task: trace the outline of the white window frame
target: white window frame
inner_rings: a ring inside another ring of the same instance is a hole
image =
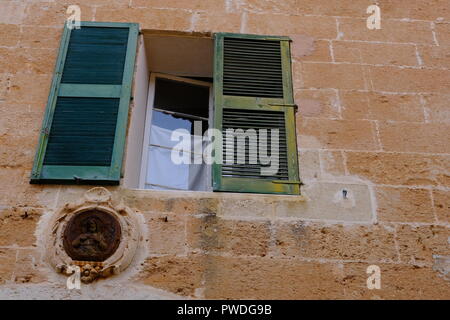
[[[156,79],[160,78],[197,85],[204,86],[209,88],[209,111],[208,124],[209,128],[213,128],[213,84],[211,83],[197,80],[189,79],[171,75],[159,73],[151,73],[150,77],[146,113],[142,151],[142,157],[139,180],[139,189],[145,189],[146,179],[148,170],[151,170],[151,164],[148,163],[148,148],[150,140],[151,127],[154,104]],[[208,170],[205,178],[208,182],[208,191],[212,191],[212,177],[211,170]]]

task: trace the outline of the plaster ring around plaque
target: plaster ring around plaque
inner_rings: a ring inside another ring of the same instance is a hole
[[[98,278],[103,278],[120,273],[128,267],[132,261],[138,247],[141,236],[137,215],[134,211],[122,205],[115,205],[112,201],[110,192],[103,188],[93,188],[85,193],[84,197],[75,203],[68,203],[61,208],[54,217],[50,225],[51,229],[47,231],[46,248],[46,255],[49,262],[55,270],[66,275],[70,275],[77,269],[80,273],[81,281],[85,283],[93,282]]]

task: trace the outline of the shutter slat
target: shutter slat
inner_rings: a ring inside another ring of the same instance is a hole
[[[64,97],[58,99],[48,142],[46,156],[44,160],[44,165],[58,165],[89,166],[94,165],[105,166],[109,166],[111,162],[119,103],[121,99],[89,98],[70,98]],[[79,108],[85,110],[80,118],[76,110]],[[109,139],[105,139],[104,135],[109,136]],[[109,110],[109,112],[103,112],[103,110]],[[91,110],[91,112],[86,112],[86,110]]]
[[[280,42],[276,41],[245,39],[236,39],[224,37],[223,83],[223,94],[234,96],[262,97],[283,98],[283,81],[282,60]]]
[[[266,68],[264,69],[271,68],[275,70],[276,70],[281,67],[281,60],[277,59],[271,59],[266,57],[254,56],[247,56],[249,57],[235,55],[237,56],[227,56],[224,60],[225,64],[229,63],[233,65],[234,66],[240,66],[244,67],[249,65],[249,64],[256,67],[257,66],[263,66]]]
[[[236,118],[234,109],[225,108],[222,115],[224,135],[223,146],[225,158],[231,153],[228,153],[227,142],[231,139],[225,134],[229,124],[233,124],[236,129],[253,129],[258,130],[264,128],[275,129],[279,129],[279,149],[274,155],[278,156],[279,169],[277,174],[272,176],[280,180],[289,180],[289,173],[286,166],[282,166],[287,163],[287,156],[286,133],[284,127],[284,112],[278,112],[263,110],[246,110],[237,118]],[[257,165],[248,163],[250,155],[256,156],[258,159],[259,153],[259,145],[254,147],[257,147],[256,153],[249,150],[249,139],[245,138],[245,158],[247,162],[245,165],[237,164],[238,156],[238,139],[235,135],[233,154],[234,164],[228,164],[225,162],[222,166],[222,174],[231,177],[253,176],[256,177],[260,176],[267,179],[267,176],[261,176],[261,168],[266,166],[261,164]],[[271,153],[269,148],[273,142],[269,131],[266,139],[257,139],[259,144],[260,143],[265,143],[269,140],[271,144],[267,146],[269,155]],[[256,123],[252,120],[259,117],[260,120]],[[257,135],[260,132],[256,131]]]
[[[129,28],[106,28],[84,27],[71,32],[71,37],[61,83],[86,84],[121,84],[122,82],[128,38]]]

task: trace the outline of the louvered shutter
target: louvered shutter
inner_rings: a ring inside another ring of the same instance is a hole
[[[295,107],[293,98],[290,53],[290,40],[286,37],[273,37],[250,35],[220,33],[215,35],[215,69],[214,73],[215,103],[214,126],[223,132],[223,141],[216,140],[216,156],[223,155],[225,162],[213,164],[213,186],[215,191],[292,194],[300,194],[295,126]],[[266,136],[259,135],[261,129],[277,129],[279,145],[275,153],[278,160],[278,171],[270,173],[262,173],[267,164],[260,161],[259,144],[266,143],[270,154],[272,140],[269,130]],[[250,139],[246,139],[245,154],[239,153],[237,136],[226,135],[227,130],[255,130],[258,134],[258,149],[249,150]],[[245,163],[239,162],[237,158],[245,156]],[[257,158],[256,163],[249,160]],[[232,162],[226,161],[233,158]]]
[[[129,104],[136,51],[138,31],[138,24],[116,23],[82,22],[80,29],[70,29],[66,26],[64,30],[57,63],[31,178],[31,183],[70,183],[93,184],[118,184],[120,180]]]

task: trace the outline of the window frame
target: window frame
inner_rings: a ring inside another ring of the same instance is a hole
[[[209,128],[212,128],[214,116],[213,115],[214,110],[213,95],[213,83],[206,82],[198,80],[190,79],[177,76],[160,73],[151,73],[150,76],[147,105],[146,112],[146,116],[144,130],[144,135],[142,151],[141,165],[139,179],[139,189],[149,190],[145,188],[147,173],[151,166],[148,159],[148,153],[146,150],[149,145],[152,122],[152,118],[154,105],[156,78],[162,78],[197,85],[204,86],[209,88],[209,114],[208,120]],[[211,170],[207,170],[208,173],[206,177],[208,184],[208,188],[207,192],[212,191],[212,181]],[[192,190],[184,190],[188,192]]]

